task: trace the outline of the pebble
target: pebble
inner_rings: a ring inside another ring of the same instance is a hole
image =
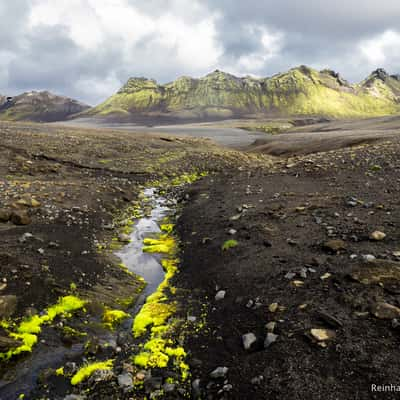
[[[330,278],[331,276],[331,274],[330,273],[326,273],[321,276],[320,277],[321,280],[325,280]]]
[[[258,375],[260,376],[253,377],[251,380],[251,384],[256,385],[260,385],[264,380],[264,376],[262,375]]]
[[[369,262],[371,262],[375,260],[376,258],[375,256],[370,254],[365,254],[367,255],[362,255],[363,260]]]
[[[225,298],[226,292],[227,291],[221,290],[220,291],[219,290],[215,296],[215,300],[218,301],[223,300]]]
[[[201,379],[195,379],[192,383],[192,395],[194,399],[200,399],[201,397],[200,380]]]
[[[271,346],[277,339],[278,337],[279,336],[271,332],[268,332],[264,342],[264,348],[267,348]]]
[[[265,327],[266,327],[267,331],[272,333],[275,329],[277,323],[274,321],[267,323]]]
[[[318,341],[326,341],[331,339],[335,337],[335,332],[331,330],[325,329],[313,328],[315,329],[311,329],[310,334],[311,332],[312,337]]]
[[[22,243],[24,243],[29,239],[34,237],[33,234],[32,234],[28,232],[24,233],[19,239],[19,242]]]
[[[227,374],[229,369],[226,367],[217,367],[215,370],[210,373],[210,378],[213,379],[220,379],[225,378]]]
[[[247,333],[242,336],[242,340],[243,346],[245,350],[250,350],[253,345],[257,342],[257,338],[254,333]]]
[[[278,303],[271,303],[269,306],[269,310],[271,313],[275,313],[277,311],[278,307]]]
[[[375,231],[371,233],[369,237],[370,239],[376,241],[380,241],[384,239],[385,239],[386,235],[384,232],[379,231]]]
[[[289,280],[293,279],[296,275],[296,273],[292,272],[288,272],[284,277]]]
[[[390,319],[392,320],[400,317],[400,308],[397,307],[388,303],[383,302],[379,302],[374,305],[372,309],[372,313],[376,318],[381,319]]]
[[[337,252],[346,248],[346,244],[343,240],[337,239],[333,239],[328,241],[323,244],[323,248],[330,251]]]
[[[120,375],[119,374],[117,378],[118,382],[118,385],[122,388],[127,391],[133,389],[133,382],[132,375],[129,373],[124,373]]]
[[[227,232],[231,235],[235,235],[237,232],[235,229],[231,229]]]

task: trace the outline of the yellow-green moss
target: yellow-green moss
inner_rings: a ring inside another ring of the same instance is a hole
[[[58,377],[59,376],[63,376],[64,374],[64,367],[61,367],[59,368],[55,371],[55,373]]]
[[[130,317],[131,316],[127,313],[121,310],[117,310],[117,309],[113,310],[106,308],[103,314],[103,322],[105,326],[111,329],[113,329],[124,320]]]
[[[111,370],[113,367],[114,360],[111,360],[113,359],[105,361],[88,364],[80,368],[76,374],[71,378],[71,384],[73,385],[77,385],[79,384],[90,377],[95,371],[100,370]]]
[[[38,339],[37,335],[41,332],[41,327],[42,325],[51,323],[57,316],[61,315],[70,316],[71,313],[84,307],[85,303],[86,302],[74,296],[66,296],[59,299],[59,301],[54,305],[48,308],[42,316],[35,315],[24,320],[20,323],[15,332],[10,332],[9,336],[14,339],[21,341],[21,345],[15,348],[11,349],[4,353],[0,353],[0,360],[7,360],[14,356],[18,355],[24,352],[31,352],[34,345],[37,343]]]
[[[232,239],[230,240],[225,241],[223,245],[222,246],[222,250],[225,251],[238,246],[238,242],[235,240]]]
[[[157,239],[147,238],[143,240],[144,246],[142,249],[143,252],[169,254],[173,253],[176,249],[176,244],[174,238],[167,234],[163,235],[159,235],[161,236]]]

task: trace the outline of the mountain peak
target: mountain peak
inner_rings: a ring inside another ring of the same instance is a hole
[[[388,78],[389,78],[389,74],[387,73],[385,69],[381,68],[378,68],[371,73],[370,77],[372,78],[376,78],[381,80],[384,81]]]

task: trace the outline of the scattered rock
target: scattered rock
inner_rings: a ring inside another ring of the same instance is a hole
[[[215,370],[210,373],[210,378],[213,379],[220,379],[225,378],[227,374],[229,369],[226,367],[217,367]]]
[[[278,337],[279,336],[271,332],[268,332],[264,342],[264,348],[267,348],[271,346],[277,339]]]
[[[337,252],[346,248],[346,244],[343,240],[337,239],[333,239],[324,243],[323,246],[324,249],[333,252]]]
[[[122,233],[118,235],[118,240],[121,242],[125,243],[129,243],[131,240],[130,236],[126,234]]]
[[[271,313],[275,313],[277,310],[279,305],[277,304],[279,303],[271,303],[269,306],[269,310]]]
[[[385,239],[386,235],[384,232],[378,231],[373,231],[369,236],[370,239],[376,241],[380,241],[384,239]]]
[[[312,337],[318,341],[326,341],[332,339],[336,336],[335,332],[331,330],[325,329],[313,328],[315,329],[311,329],[310,334],[311,332]]]
[[[247,333],[242,336],[242,340],[243,346],[245,350],[250,350],[254,345],[257,341],[257,338],[254,333]]]
[[[18,225],[28,225],[31,223],[31,219],[27,213],[26,211],[20,210],[16,210],[12,212],[11,217],[10,219],[13,224]]]
[[[388,303],[382,302],[380,302],[375,304],[372,308],[372,313],[376,318],[381,319],[388,319],[392,320],[400,317],[400,308],[399,308]]]
[[[219,290],[215,296],[215,300],[218,301],[223,300],[225,298],[226,292],[227,291],[221,290],[220,291]]]
[[[1,223],[5,223],[9,221],[11,217],[11,211],[7,209],[0,209],[0,221]]]
[[[277,323],[273,321],[268,323],[267,322],[266,327],[267,331],[272,333],[275,329]]]
[[[7,295],[3,296],[0,296],[0,319],[5,318],[7,318],[13,315],[16,310],[17,306],[17,297],[14,295]]]
[[[25,243],[28,239],[30,239],[34,237],[32,233],[27,232],[25,233],[19,238],[19,242],[21,243]]]
[[[119,386],[126,391],[133,389],[133,381],[132,376],[131,374],[127,372],[117,376],[118,384]]]

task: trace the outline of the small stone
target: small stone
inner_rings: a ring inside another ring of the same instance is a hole
[[[121,234],[118,235],[118,240],[121,242],[125,243],[129,243],[131,240],[129,235],[121,233]]]
[[[235,235],[237,232],[235,229],[231,229],[227,232],[231,235]]]
[[[171,393],[175,391],[176,387],[176,385],[172,383],[165,383],[162,387],[163,391],[166,393]]]
[[[279,305],[277,304],[279,303],[271,303],[268,308],[270,309],[268,310],[272,313],[275,313],[277,310]]]
[[[320,277],[321,280],[325,280],[330,278],[332,275],[330,273],[326,273],[321,276]]]
[[[291,282],[293,286],[298,287],[302,287],[304,284],[304,282],[299,280],[295,280]]]
[[[264,342],[264,348],[268,348],[269,347],[275,342],[279,336],[271,332],[268,332],[266,338]]]
[[[86,398],[86,396],[80,395],[70,394],[63,398],[65,399],[62,400],[85,400]]]
[[[375,231],[371,233],[369,237],[370,239],[375,241],[379,241],[383,240],[386,236],[387,235],[383,232],[379,231]]]
[[[260,376],[257,376],[251,379],[251,384],[256,385],[260,385],[264,380],[264,376],[262,375],[258,375]]]
[[[274,321],[272,321],[268,323],[267,322],[266,327],[267,331],[272,333],[275,329],[277,323]]]
[[[220,379],[225,378],[227,374],[229,369],[226,367],[217,367],[215,370],[210,373],[210,378],[213,379]]]
[[[382,302],[378,302],[380,303],[375,304],[372,309],[372,313],[376,318],[383,319],[390,319],[392,320],[400,317],[400,308],[399,308],[388,303]]]
[[[367,255],[362,255],[363,260],[368,261],[366,262],[371,262],[377,259],[376,258],[375,256],[370,254],[365,254]]]
[[[0,209],[0,221],[1,223],[5,223],[9,221],[11,217],[11,211],[7,209]]]
[[[192,383],[192,397],[195,399],[200,399],[201,397],[200,380],[201,379],[195,379]]]
[[[346,245],[344,241],[339,239],[333,239],[328,241],[323,244],[323,248],[326,250],[334,252],[337,252],[346,248]]]
[[[319,329],[315,328],[310,330],[312,337],[318,341],[326,341],[331,339],[335,337],[335,335],[336,335],[334,331],[326,329]]]
[[[296,275],[296,273],[292,272],[288,272],[284,277],[286,277],[284,278],[290,280],[293,279]]]
[[[222,389],[225,392],[229,392],[233,389],[233,385],[231,384],[225,384]]]
[[[215,296],[215,300],[218,301],[223,300],[225,298],[226,292],[227,291],[221,290],[220,291],[219,290]]]
[[[127,391],[133,389],[133,382],[132,375],[129,373],[124,373],[120,375],[119,374],[117,378],[118,382],[118,385],[122,388]]]
[[[19,239],[19,242],[22,243],[24,243],[29,239],[33,238],[33,234],[32,234],[28,232],[24,233]]]
[[[187,321],[192,323],[196,322],[197,318],[194,316],[187,316]]]
[[[17,297],[14,295],[7,295],[3,296],[0,296],[0,319],[5,318],[11,317],[14,313],[16,311],[17,305]]]
[[[11,217],[11,222],[15,225],[28,225],[31,223],[31,219],[27,213],[25,212],[27,211],[20,210],[16,210],[12,212]]]
[[[31,200],[31,206],[36,208],[41,206],[41,203],[35,199],[33,197]]]
[[[395,251],[391,254],[395,257],[400,258],[400,251]]]
[[[247,333],[242,336],[242,340],[243,346],[245,350],[250,350],[255,343],[257,342],[257,338],[254,333]]]

